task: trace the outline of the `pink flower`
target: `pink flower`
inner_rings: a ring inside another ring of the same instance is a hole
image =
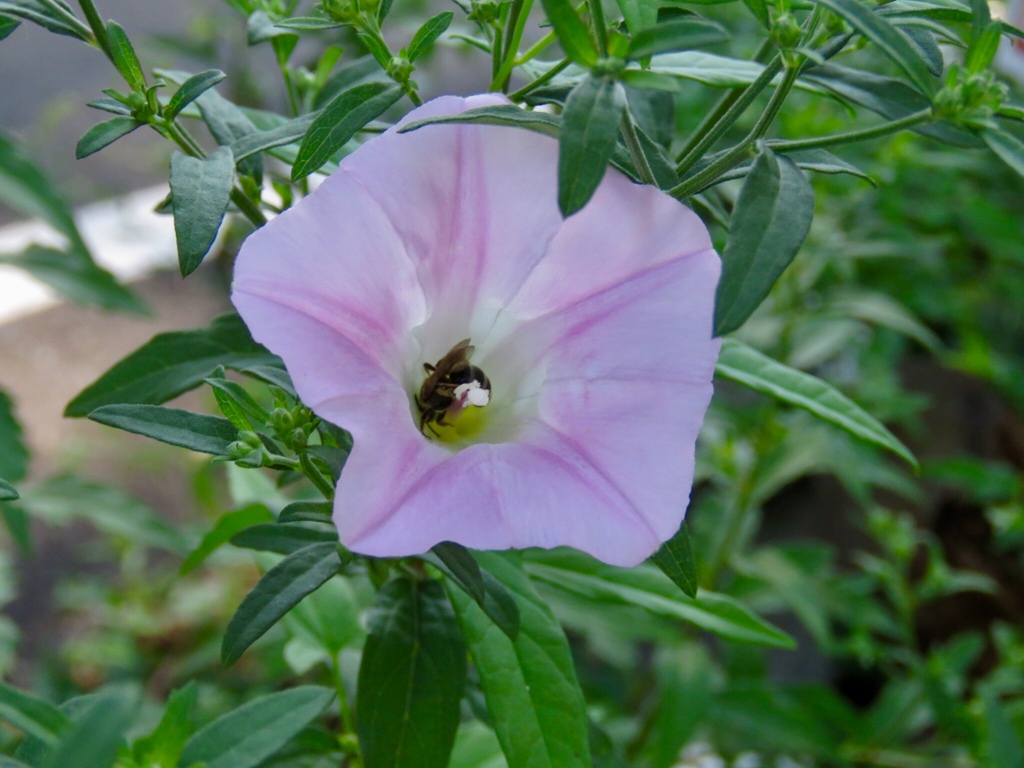
[[[256,339],[283,358],[301,397],[318,415],[352,432],[355,445],[337,487],[334,516],[343,544],[372,557],[415,555],[446,539],[477,549],[570,545],[615,565],[636,565],[676,532],[686,510],[693,478],[695,441],[713,390],[711,382],[720,342],[712,339],[713,305],[721,264],[697,215],[665,194],[609,169],[593,200],[579,213],[563,221],[556,202],[557,141],[524,130],[492,126],[436,125],[405,134],[390,131],[356,150],[313,194],[251,236],[241,248],[232,299]],[[505,102],[497,96],[440,97],[409,114],[407,121]],[[425,388],[428,370],[467,338],[475,349],[469,359],[455,349],[456,371]]]

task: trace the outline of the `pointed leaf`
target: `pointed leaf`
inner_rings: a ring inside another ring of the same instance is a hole
[[[227,455],[229,445],[238,438],[238,429],[226,419],[179,409],[150,405],[123,404],[103,406],[91,412],[88,418],[101,424],[148,437],[169,444],[212,455]]]
[[[192,158],[176,151],[171,157],[170,185],[174,215],[175,234],[181,273],[185,277],[198,267],[214,243],[230,199],[233,184],[235,163],[229,147],[220,147],[204,159]]]
[[[324,542],[310,545],[291,554],[267,572],[243,601],[230,621],[223,639],[221,656],[224,665],[230,665],[237,661],[248,647],[263,635],[303,598],[340,571],[342,564],[336,544]]]
[[[545,13],[552,25],[566,55],[575,62],[587,67],[593,66],[597,60],[597,52],[588,29],[569,0],[542,0]]]
[[[400,575],[388,582],[380,591],[370,619],[369,631],[359,672],[356,720],[359,739],[366,768],[447,768],[460,717],[460,705],[467,670],[465,645],[450,605],[439,583],[431,580],[419,581]]]
[[[992,151],[1006,164],[1020,175],[1024,177],[1024,143],[1014,135],[999,127],[988,127],[981,130],[982,138]]]
[[[244,137],[257,132],[254,124],[236,105],[221,96],[214,90],[208,89],[195,99],[195,103],[198,107],[205,123],[220,146],[229,147]],[[239,173],[250,176],[258,180],[262,179],[263,169],[262,157],[252,156],[238,162]]]
[[[490,716],[510,768],[591,768],[586,710],[566,637],[547,604],[537,595],[521,567],[513,558],[489,552],[478,553],[480,564],[515,595],[521,612],[520,630],[515,641],[510,640],[467,595],[450,587],[449,592],[480,677]]]
[[[197,686],[194,680],[173,691],[169,697],[159,724],[149,735],[138,740],[132,745],[132,751],[135,762],[141,766],[177,766],[186,742],[194,730],[192,715],[197,701]]]
[[[780,275],[792,261],[808,233],[814,209],[813,189],[804,175],[790,159],[776,155],[762,143],[736,203],[729,235],[723,255],[723,273],[717,292],[715,322],[715,336],[723,335],[739,328],[763,301]]]
[[[260,152],[300,141],[305,135],[313,121],[318,118],[321,112],[315,111],[285,122],[277,127],[244,136],[233,144],[231,148],[237,163]]]
[[[338,541],[338,534],[333,528],[329,530],[312,528],[297,524],[267,523],[247,527],[231,538],[231,543],[237,547],[288,555],[312,544],[328,542],[337,545]]]
[[[299,180],[320,168],[362,128],[398,101],[404,95],[399,85],[376,82],[371,82],[356,86],[339,94],[327,105],[309,127],[301,144],[292,172],[292,180]]]
[[[558,168],[559,206],[563,216],[568,217],[583,207],[590,199],[603,177],[616,146],[620,123],[626,102],[625,92],[621,83],[602,77],[587,77],[574,88],[567,99],[562,117],[562,128],[559,138],[559,163]]]
[[[683,17],[640,30],[633,35],[629,45],[629,54],[631,58],[641,58],[661,53],[687,50],[704,47],[727,41],[730,37],[727,31],[718,23],[697,17]]]
[[[24,479],[28,471],[29,454],[22,438],[22,429],[14,415],[13,403],[8,395],[0,389],[0,476],[14,482]]]
[[[173,119],[185,108],[210,88],[214,86],[225,78],[225,74],[221,70],[211,69],[196,74],[188,78],[178,89],[170,99],[164,109],[163,113],[166,118]]]
[[[0,13],[30,21],[52,32],[77,38],[87,42],[91,40],[92,34],[88,27],[79,20],[65,4],[60,4],[52,0],[0,0]]]
[[[414,62],[430,49],[436,41],[447,29],[450,25],[454,15],[452,11],[445,11],[431,18],[417,31],[408,47],[407,57],[410,62]]]
[[[0,40],[6,39],[9,36],[15,31],[20,24],[16,19],[5,16],[0,16]]]
[[[481,570],[472,553],[459,545],[448,541],[434,547],[432,551],[436,556],[436,560],[426,558],[441,570],[473,599],[490,619],[511,639],[515,640],[519,630],[520,620],[520,613],[514,597],[501,583],[485,570]]]
[[[135,717],[138,705],[137,696],[125,689],[111,689],[95,695],[84,712],[73,718],[71,726],[43,763],[43,768],[110,768],[114,763],[119,750],[123,748],[125,734]]]
[[[188,768],[201,764],[205,768],[256,768],[287,744],[328,707],[335,698],[334,691],[320,686],[302,686],[257,698],[222,716],[199,731],[186,743],[179,765]]]
[[[21,691],[0,682],[0,719],[5,720],[26,733],[48,743],[55,743],[68,728],[68,719],[59,709],[51,704],[30,694]]]
[[[532,577],[558,589],[579,595],[590,600],[620,605],[639,606],[652,613],[672,619],[685,621],[729,640],[781,648],[796,647],[792,637],[760,618],[740,603],[725,595],[702,590],[697,600],[682,594],[677,586],[662,573],[647,566],[625,569],[608,566],[573,550],[532,555],[526,569]]]
[[[327,501],[321,502],[313,502],[302,501],[290,503],[282,509],[278,518],[280,523],[293,522],[332,522],[333,504]]]
[[[279,21],[276,25],[281,28],[300,31],[319,31],[338,28],[345,26],[341,23],[327,18],[319,17],[295,17]]]
[[[926,95],[932,95],[936,89],[936,80],[929,72],[924,62],[904,36],[886,19],[873,11],[871,7],[857,0],[814,0],[845,19],[857,31],[874,44],[906,73],[913,83]]]
[[[909,450],[879,422],[829,384],[809,374],[788,367],[733,339],[724,339],[719,360],[716,366],[716,375],[736,382],[786,403],[807,411],[857,437],[892,451],[916,467],[917,461]]]
[[[253,340],[242,320],[234,313],[216,319],[209,327],[159,334],[116,364],[72,400],[65,410],[65,416],[86,416],[102,405],[129,403],[160,404],[196,387],[220,365],[234,369],[243,369],[249,366],[272,364],[277,359]]]
[[[0,478],[0,501],[10,501],[18,499],[19,495],[16,489],[12,485],[2,478]]]
[[[83,159],[102,149],[143,125],[131,117],[116,117],[95,125],[84,134],[76,145],[76,159]]]
[[[698,579],[696,563],[692,550],[691,540],[684,521],[677,533],[668,541],[663,544],[651,559],[688,597],[696,598],[698,589]]]
[[[116,21],[108,21],[106,27],[110,50],[114,65],[133,91],[143,92],[147,86],[140,62],[134,49],[123,28]]]

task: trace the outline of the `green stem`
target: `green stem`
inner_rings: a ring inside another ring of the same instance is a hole
[[[782,80],[775,90],[766,108],[751,131],[742,141],[719,157],[708,166],[673,188],[668,192],[679,199],[684,199],[702,190],[714,182],[718,176],[734,167],[746,157],[755,143],[764,135],[777,115],[794,84],[799,74],[799,65],[787,69]]]
[[[303,452],[298,455],[303,472],[327,500],[331,500],[334,495],[334,489],[315,466],[313,465],[308,453]]]
[[[833,146],[867,140],[883,136],[932,121],[932,111],[930,107],[918,112],[913,113],[902,118],[873,127],[820,137],[792,141],[776,140],[768,141],[767,144],[774,149],[783,152],[788,152]]]
[[[549,32],[526,50],[522,55],[515,59],[515,65],[518,66],[531,60],[541,53],[557,39],[555,32]]]
[[[510,76],[516,63],[519,47],[533,0],[513,0],[509,13],[506,29],[506,35],[503,47],[503,60],[490,86],[490,90],[500,90],[507,92]]]
[[[782,55],[776,55],[764,68],[759,76],[735,98],[715,124],[709,128],[683,157],[677,165],[677,174],[682,175],[701,159],[707,150],[717,142],[733,125],[742,114],[783,68]]]
[[[550,69],[538,78],[510,95],[509,97],[513,102],[521,101],[524,96],[539,87],[543,85],[569,66],[571,62],[569,59],[563,59],[561,62]]]
[[[608,54],[607,27],[601,3],[601,0],[588,0],[587,4],[589,8],[594,29],[599,55],[605,58]]]
[[[638,172],[643,183],[657,187],[658,185],[647,159],[643,152],[632,116],[628,108],[623,111],[621,123],[622,135]]]
[[[338,699],[339,705],[339,712],[344,733],[349,734],[355,734],[353,718],[347,700],[347,694],[339,665],[337,656],[333,654],[331,668],[332,676]]]
[[[80,5],[82,9],[90,28],[95,36],[97,44],[103,53],[113,62],[113,57],[105,27],[94,3],[93,0],[80,0]]]

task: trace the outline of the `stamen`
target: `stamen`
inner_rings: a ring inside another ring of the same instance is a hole
[[[484,407],[489,403],[490,397],[490,390],[483,388],[481,383],[476,380],[471,381],[471,382],[457,386],[454,391],[454,395],[455,401],[461,409],[469,405],[480,407]]]

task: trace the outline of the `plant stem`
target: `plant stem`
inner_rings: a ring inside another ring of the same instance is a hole
[[[312,463],[307,452],[304,451],[299,454],[299,459],[303,472],[327,500],[331,500],[334,495],[334,489],[315,466]]]
[[[350,709],[347,702],[347,694],[341,673],[337,655],[332,655],[331,671],[335,689],[337,694],[339,705],[339,712],[344,733],[355,734],[354,723]]]
[[[763,136],[776,116],[799,74],[799,65],[787,69],[782,80],[775,90],[769,103],[751,131],[743,140],[705,168],[684,181],[668,192],[679,199],[683,199],[697,193],[711,184],[718,176],[734,167],[749,153],[754,144]]]
[[[566,58],[543,74],[538,78],[510,95],[509,98],[513,101],[521,101],[525,95],[546,83],[570,65],[570,60]]]
[[[588,0],[587,4],[589,8],[594,29],[599,55],[604,58],[608,55],[607,40],[607,27],[601,3],[601,0]]]
[[[520,56],[515,59],[515,65],[518,66],[533,59],[542,52],[556,40],[556,36],[554,32],[549,32],[530,47]]]
[[[505,41],[503,47],[503,60],[490,86],[490,90],[500,90],[507,92],[511,73],[517,62],[518,50],[533,0],[513,0],[507,21]]]
[[[874,127],[820,137],[798,140],[771,140],[766,143],[777,151],[787,152],[826,147],[872,139],[910,128],[931,121],[932,117],[932,108],[927,108],[894,121],[888,122]]]
[[[657,187],[657,182],[641,146],[632,115],[627,107],[623,112],[621,123],[621,130],[626,146],[629,151],[640,177],[644,184],[648,184]]]
[[[783,68],[782,55],[776,55],[764,68],[761,74],[737,96],[712,126],[707,130],[677,164],[677,172],[682,175],[701,159],[705,152],[723,136],[755,99]]]
[[[113,62],[113,58],[105,27],[94,3],[93,0],[80,0],[79,4],[96,39],[96,42],[101,51]]]

